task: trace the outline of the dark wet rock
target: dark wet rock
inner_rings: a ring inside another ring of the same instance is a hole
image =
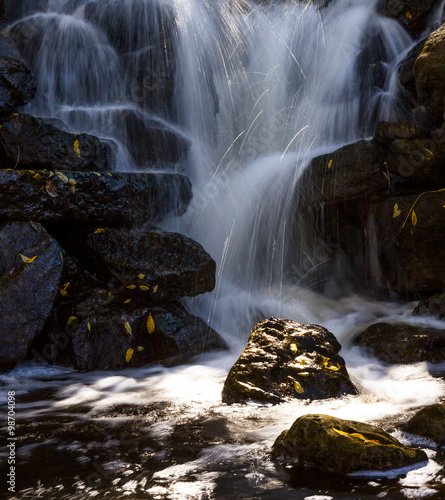
[[[421,53],[417,59],[414,66],[414,73],[417,91],[417,95],[427,108],[433,119],[439,123],[443,123],[444,107],[445,83],[445,25],[442,25],[439,29],[429,36],[425,44]]]
[[[396,19],[414,36],[418,35],[428,24],[428,17],[432,12],[434,8],[440,4],[440,0],[380,0],[379,7],[379,11],[384,15]]]
[[[421,53],[428,37],[424,37],[409,51],[407,55],[399,65],[398,68],[398,74],[400,83],[404,89],[411,93],[412,95],[416,96],[416,86],[414,74],[414,65],[417,59]]]
[[[169,214],[180,215],[185,211],[192,197],[190,182],[187,177],[176,174],[156,174],[152,173],[134,174],[130,173],[64,172],[55,173],[47,171],[0,170],[0,220],[15,220],[60,221],[71,220],[101,224],[119,224],[150,220],[159,221]]]
[[[343,147],[336,151],[313,159],[303,176],[301,184],[304,188],[304,204],[316,205],[322,202],[333,204],[360,198],[371,198],[388,190],[388,181],[385,175],[386,171],[380,150],[374,141],[361,141]]]
[[[7,38],[0,34],[0,115],[4,115],[14,111],[19,107],[31,101],[35,95],[37,90],[37,84],[34,76],[19,53]]]
[[[59,325],[62,329],[49,333],[45,339],[38,340],[40,345],[33,359],[43,358],[56,364],[82,370],[115,369],[130,367],[138,367],[154,363],[160,363],[170,366],[184,362],[192,357],[208,351],[227,349],[224,341],[204,321],[187,313],[180,304],[170,304],[164,307],[154,306],[133,309],[130,303],[125,304],[123,300],[117,298],[104,289],[96,289],[87,293],[83,301],[74,307],[69,316],[59,317]]]
[[[340,419],[325,415],[304,415],[296,420],[289,430],[283,432],[276,440],[272,448],[272,456],[284,464],[306,466],[341,474],[357,473],[363,471],[388,471],[418,464],[426,465],[428,458],[423,450],[404,447],[402,444],[379,427],[364,423]]]
[[[375,132],[375,138],[378,142],[385,143],[390,143],[395,140],[402,139],[423,139],[429,136],[428,130],[414,125],[410,123],[406,124],[402,123],[384,122],[379,122],[376,127]]]
[[[170,302],[186,296],[195,296],[199,294],[212,291],[215,285],[216,264],[201,245],[183,235],[154,228],[142,229],[99,229],[86,237],[86,251],[82,252],[86,260],[100,276],[109,281],[111,277],[115,277],[115,289],[121,288],[120,294],[143,301]]]
[[[373,267],[374,284],[382,289],[395,291],[400,294],[435,293],[444,289],[445,285],[445,249],[438,241],[438,235],[442,234],[445,229],[445,220],[443,213],[445,202],[445,192],[427,192],[404,196],[394,196],[372,205],[369,213],[367,245],[367,251]]]
[[[427,299],[420,301],[418,305],[413,312],[413,316],[434,316],[439,319],[445,319],[445,293],[438,293]]]
[[[0,132],[0,159],[3,168],[26,169],[38,169],[83,171],[90,170],[101,172],[113,170],[114,162],[114,153],[109,143],[101,142],[97,137],[87,134],[73,134],[61,129],[57,126],[64,122],[47,120],[26,114],[13,114],[2,122]]]
[[[6,18],[8,23],[11,23],[24,16],[28,16],[36,12],[41,11],[46,9],[48,5],[48,0],[3,0],[6,5]]]
[[[389,364],[406,364],[427,361],[433,363],[438,363],[445,360],[445,331],[411,324],[398,324],[378,323],[371,326],[361,333],[354,339],[353,344],[366,348],[376,357]]]
[[[405,431],[431,439],[439,445],[443,447],[445,446],[445,403],[437,403],[424,408],[413,417],[409,421],[405,427]]]
[[[276,404],[291,399],[323,399],[358,393],[350,379],[343,358],[337,354],[341,347],[332,333],[317,325],[305,325],[288,320],[272,318],[257,323],[251,333],[246,348],[230,371],[224,385],[222,396],[223,402],[230,404],[247,402],[251,400]]]
[[[108,109],[98,111],[95,118],[97,128],[103,130],[106,135],[116,138],[124,143],[137,166],[147,166],[152,167],[153,163],[164,162],[177,163],[185,159],[191,144],[190,140],[175,127],[162,120],[137,109],[126,108]],[[87,119],[90,111],[74,110],[68,114],[70,124],[81,126]]]
[[[0,274],[0,371],[4,372],[12,369],[25,357],[33,340],[41,331],[52,310],[59,288],[62,272],[62,258],[61,249],[55,240],[49,236],[39,224],[24,222],[4,223],[0,228],[0,245],[1,249]]]

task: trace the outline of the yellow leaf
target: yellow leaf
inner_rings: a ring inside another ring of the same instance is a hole
[[[410,20],[411,20],[413,16],[412,15],[408,10],[406,13],[406,17]]]
[[[306,377],[310,375],[308,372],[299,372],[301,373],[297,373],[297,375],[302,377]]]
[[[87,325],[88,330],[91,331],[91,325],[89,322]]]
[[[30,264],[34,262],[37,258],[37,256],[35,256],[31,258],[29,258],[22,254],[19,254],[23,262]]]
[[[128,321],[124,323],[124,325],[127,332],[131,335],[132,335],[132,329]]]
[[[397,203],[394,205],[394,209],[393,218],[396,218],[400,216],[402,212],[401,211],[399,208],[398,204]]]
[[[53,182],[51,180],[47,180],[45,184],[45,189],[49,196],[53,198],[57,196],[57,185]]]
[[[131,361],[131,360],[134,352],[135,351],[131,348],[127,350],[126,355],[126,361],[127,363]]]
[[[337,362],[336,366],[330,365],[332,366],[327,366],[327,370],[328,369],[332,371],[339,371],[341,368],[339,364]]]
[[[433,157],[434,157],[434,153],[428,149],[426,148],[425,147],[425,151],[431,155]]]
[[[125,304],[130,303],[132,299],[128,299],[124,301]]]
[[[37,173],[32,177],[35,179],[39,180],[43,178],[43,176],[41,174]]]
[[[72,322],[77,320],[77,317],[73,316],[72,316],[68,318],[67,325],[70,325]]]
[[[143,291],[148,291],[149,289],[149,287],[147,286],[141,285],[143,286],[138,287]]]
[[[158,285],[155,285],[154,289],[153,287],[153,293],[156,293],[158,289]]]
[[[306,364],[306,363],[305,359],[301,358],[303,359],[299,359],[301,360],[299,361],[302,366],[305,366]]]
[[[70,178],[69,181],[69,183],[71,187],[73,194],[75,191],[77,182],[76,181],[74,178]]]
[[[102,233],[106,231],[104,228],[99,228],[92,234],[98,234]]]
[[[62,172],[58,172],[56,171],[55,173],[60,180],[64,183],[68,183],[68,179]]]
[[[136,285],[129,285],[125,288],[132,290],[134,290],[136,287]]]
[[[333,160],[331,159],[328,163],[328,168],[331,168],[333,164]]]
[[[74,146],[73,149],[77,156],[80,157],[81,155],[80,156],[79,140],[77,140],[74,142]]]
[[[142,346],[138,346],[137,348],[137,352],[138,351],[140,352],[144,350],[144,347]]]
[[[62,296],[66,296],[68,294],[67,290],[70,285],[70,282],[66,282],[63,286],[60,291],[60,293]]]
[[[148,333],[151,334],[155,331],[155,323],[151,314],[149,314],[147,319],[147,323],[146,324]]]
[[[290,345],[290,350],[294,353],[295,353],[299,350],[298,349],[297,345],[293,343],[293,344]]]
[[[140,274],[139,273],[138,278],[141,279],[145,278],[145,275],[144,274]]]
[[[368,236],[366,228],[363,228],[365,237],[367,237]]]
[[[362,440],[366,443],[381,445],[380,441],[374,440],[370,440],[364,437],[362,434],[358,433],[351,433],[351,434],[332,427],[332,428],[337,434]]]
[[[299,394],[303,394],[305,392],[303,388],[299,382],[295,381],[294,384],[295,391]]]
[[[415,227],[417,225],[418,221],[417,215],[416,214],[414,210],[412,212],[412,223]]]
[[[328,366],[330,359],[331,358],[325,358],[327,357],[323,358],[323,362],[324,366]]]

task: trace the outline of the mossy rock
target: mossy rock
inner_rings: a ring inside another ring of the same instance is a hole
[[[292,399],[308,399],[313,400],[331,398],[357,394],[357,390],[350,379],[343,359],[338,353],[341,347],[333,334],[321,326],[315,325],[305,325],[290,320],[273,318],[257,323],[251,333],[246,348],[230,371],[223,389],[222,398],[225,403],[244,403],[251,400],[276,404]]]
[[[437,403],[439,404],[434,404],[423,409],[419,412],[410,420],[406,426],[406,430],[411,433],[432,439],[434,441],[442,447],[445,447],[445,403]]]
[[[377,426],[358,422],[340,419],[325,415],[304,415],[296,420],[290,429],[282,433],[276,440],[272,448],[272,457],[284,464],[301,465],[328,470],[334,473],[344,474],[357,473],[363,471],[378,471],[385,472],[413,466],[428,461],[427,456],[423,450],[404,447],[401,443]]]

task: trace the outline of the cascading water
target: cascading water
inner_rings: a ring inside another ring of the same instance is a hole
[[[288,269],[298,269],[306,259],[315,269],[321,262],[313,253],[311,224],[294,221],[300,177],[311,158],[371,134],[378,120],[404,121],[409,113],[398,98],[397,63],[414,42],[396,21],[377,15],[377,0],[334,0],[322,9],[312,1],[258,2],[247,0],[49,0],[43,9],[36,9],[33,2],[23,2],[23,16],[8,29],[39,78],[39,92],[29,111],[64,120],[72,130],[93,133],[117,144],[116,170],[174,169],[186,172],[193,182],[195,195],[188,211],[181,219],[169,221],[168,226],[186,233],[204,245],[219,265],[216,291],[190,301],[189,306],[231,342],[233,354],[200,360],[197,365],[172,369],[152,368],[113,373],[76,374],[24,367],[1,379],[31,401],[21,412],[22,421],[38,417],[73,423],[104,422],[109,430],[105,440],[89,445],[62,437],[56,453],[74,453],[79,464],[87,464],[99,478],[99,486],[63,472],[64,481],[42,488],[46,498],[89,498],[106,489],[113,499],[129,493],[131,498],[335,498],[374,498],[378,495],[393,498],[444,495],[435,455],[423,472],[386,483],[348,484],[308,476],[288,479],[275,472],[266,455],[275,437],[302,413],[323,413],[365,421],[390,423],[413,408],[434,402],[445,392],[442,380],[429,376],[427,364],[387,367],[347,346],[354,334],[379,318],[410,320],[410,307],[350,297],[335,301],[306,290],[304,276],[289,281]],[[273,315],[325,326],[339,337],[350,374],[361,391],[358,397],[304,404],[290,403],[271,408],[253,405],[229,408],[220,405],[222,383],[256,320]],[[175,152],[156,164],[148,152],[137,149],[153,128],[191,142],[187,159]],[[121,460],[110,460],[109,448],[123,449]],[[50,396],[43,391],[47,379],[52,380]],[[32,488],[26,494],[36,496],[39,487]],[[32,456],[32,447],[23,451]]]

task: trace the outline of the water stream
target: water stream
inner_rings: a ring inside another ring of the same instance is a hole
[[[444,378],[433,376],[445,368],[426,364],[388,367],[349,345],[354,335],[375,321],[407,321],[445,328],[445,322],[410,317],[414,305],[379,302],[353,294],[342,274],[320,277],[320,281],[290,272],[309,260],[311,270],[322,264],[311,241],[311,225],[295,223],[296,185],[311,158],[371,135],[377,120],[404,120],[408,113],[398,95],[397,64],[415,42],[396,21],[376,15],[376,0],[335,0],[322,10],[312,1],[265,2],[217,0],[52,0],[38,4],[23,2],[22,18],[11,27],[24,54],[32,61],[39,80],[39,95],[29,106],[29,113],[62,119],[72,130],[93,133],[116,144],[116,170],[172,169],[186,172],[193,182],[195,196],[185,216],[165,223],[168,229],[179,230],[200,242],[218,263],[216,290],[187,302],[189,309],[210,323],[231,345],[230,353],[205,356],[186,366],[78,374],[58,368],[23,365],[0,379],[1,391],[17,390],[22,483],[21,498],[95,498],[216,499],[445,498],[444,457],[431,445],[395,430],[396,424],[412,415],[417,408],[433,403],[445,395]],[[223,406],[220,395],[225,376],[243,348],[254,322],[272,315],[325,326],[338,337],[351,376],[361,395],[312,403],[291,402],[274,407],[266,405]],[[356,480],[276,469],[267,454],[274,439],[301,414],[322,413],[384,425],[403,441],[422,445],[431,457],[428,466],[399,478]],[[132,153],[129,135],[135,123],[149,126],[154,123],[191,141],[189,156],[178,164],[143,162]],[[338,299],[319,292],[328,291],[334,277]]]

